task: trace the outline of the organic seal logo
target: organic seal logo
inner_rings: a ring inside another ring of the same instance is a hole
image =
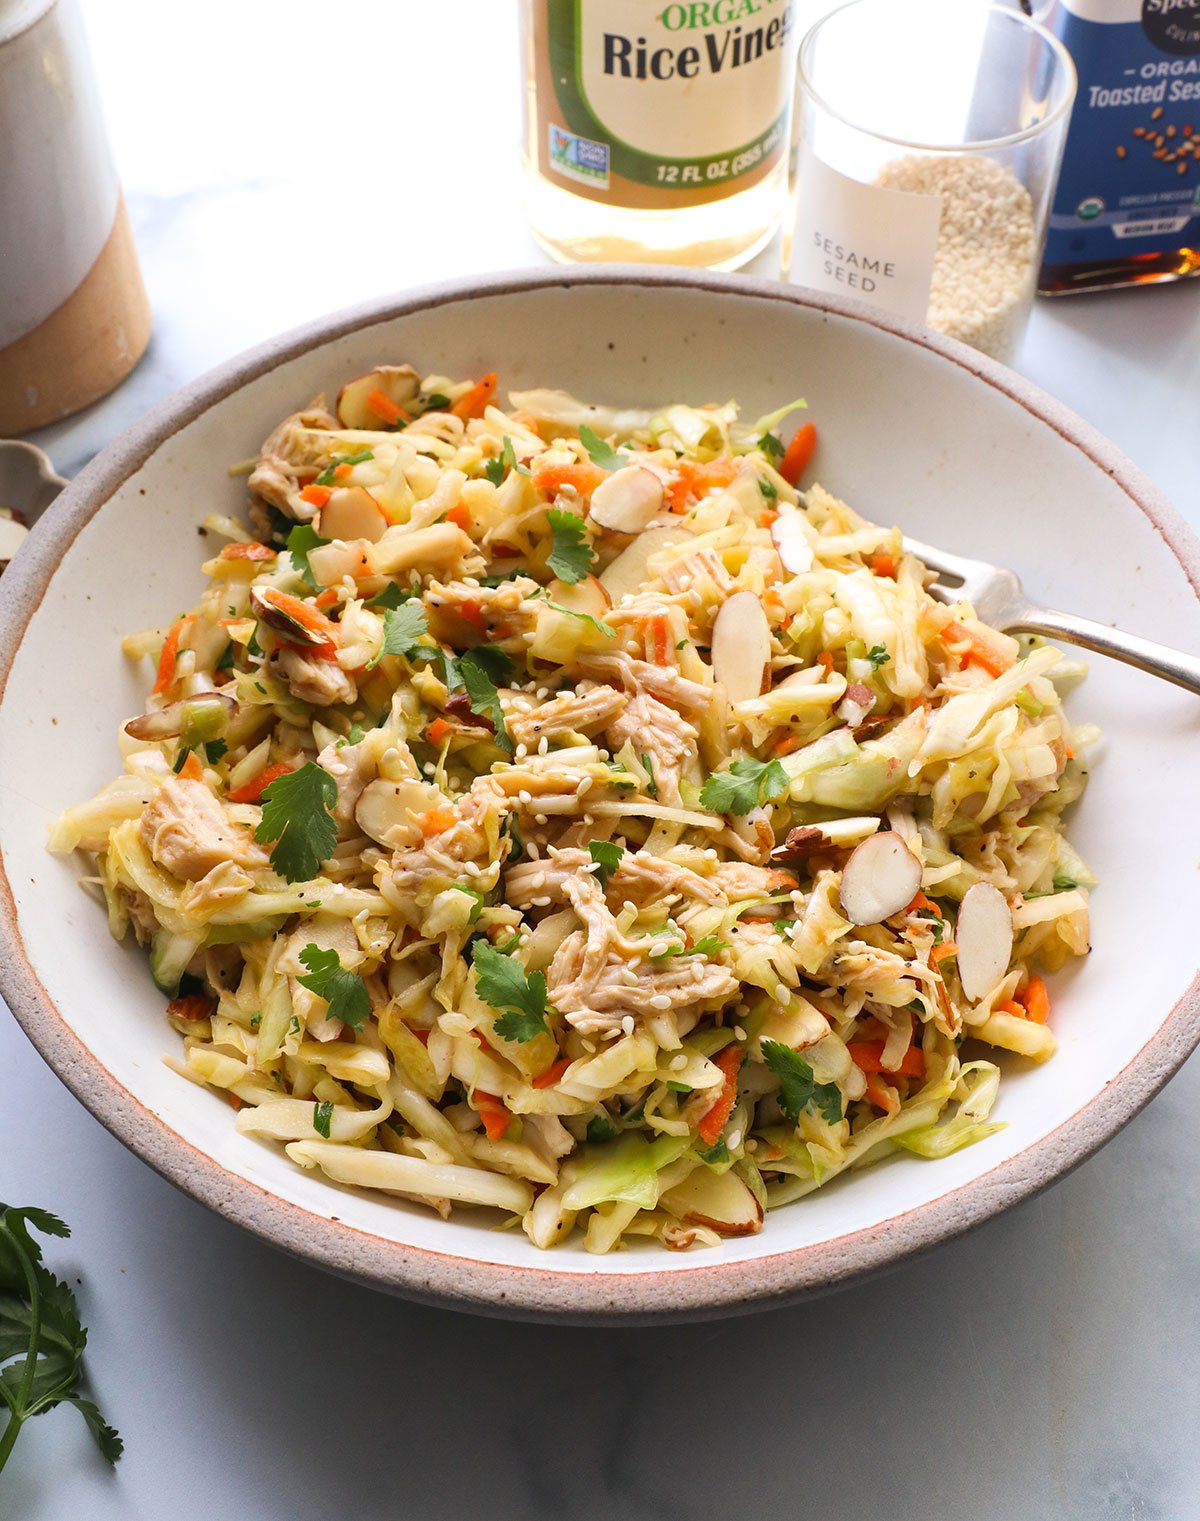
[[[1101,197],[1088,197],[1079,203],[1076,209],[1076,215],[1080,220],[1087,221],[1095,220],[1105,209],[1105,203]]]
[[[1200,0],[1143,0],[1142,13],[1142,27],[1149,41],[1160,50],[1177,55],[1200,55]]]

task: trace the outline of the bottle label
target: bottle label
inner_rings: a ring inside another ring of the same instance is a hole
[[[526,14],[534,71],[534,95],[526,114],[527,152],[547,180],[586,197],[618,206],[662,210],[714,201],[749,187],[780,163],[784,152],[797,37],[794,0],[696,0],[662,5],[661,0],[530,0]]]
[[[794,233],[791,281],[820,290],[860,297],[890,312],[920,322],[926,319],[935,261],[942,205],[942,196],[907,193],[861,182],[834,170],[817,157],[806,144],[802,149],[798,175],[798,219]]]
[[[1200,238],[1200,0],[1060,0],[1051,25],[1074,58],[1080,80],[1051,214],[1044,258],[1046,265],[1071,265],[1164,252],[1195,245]]]

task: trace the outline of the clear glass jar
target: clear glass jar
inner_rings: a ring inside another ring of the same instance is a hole
[[[1075,88],[1072,60],[1055,38],[1017,10],[956,0],[851,0],[812,27],[802,42],[798,66],[791,171],[793,214],[784,225],[783,278],[860,298],[934,328],[1007,362],[1019,347],[1033,298],[1046,223]]]

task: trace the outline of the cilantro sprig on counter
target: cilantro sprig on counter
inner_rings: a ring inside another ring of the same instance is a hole
[[[0,1434],[0,1470],[4,1466],[26,1421],[61,1404],[72,1404],[81,1413],[105,1460],[114,1465],[123,1452],[123,1442],[92,1401],[80,1393],[82,1358],[87,1339],[72,1290],[44,1266],[41,1247],[30,1231],[60,1238],[70,1237],[69,1227],[47,1210],[0,1205],[0,1403],[7,1407],[7,1422]]]

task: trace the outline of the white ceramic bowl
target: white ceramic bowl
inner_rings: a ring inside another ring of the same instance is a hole
[[[1079,970],[1052,980],[1059,1053],[1041,1069],[1010,1063],[995,1114],[1006,1130],[941,1162],[894,1158],[768,1216],[763,1233],[689,1255],[637,1248],[597,1260],[575,1243],[542,1254],[519,1231],[499,1232],[464,1213],[447,1224],[416,1205],[338,1189],[235,1130],[225,1102],[173,1074],[159,1059],[175,1042],[138,950],[110,940],[102,910],[77,887],[78,865],[45,854],[46,822],[117,771],[116,728],[141,708],[145,676],[123,661],[119,637],[193,603],[201,584],[197,521],[209,510],[239,511],[246,491],[225,466],[252,453],[280,416],[381,359],[462,376],[497,368],[504,386],[554,385],[616,403],[737,398],[751,416],[803,393],[820,428],[819,479],[871,517],[909,527],[917,538],[1015,566],[1035,597],[1185,648],[1200,649],[1197,545],[1152,488],[1104,439],[1018,378],[962,346],[829,298],[735,278],[624,270],[542,273],[429,291],[328,320],[230,363],[167,403],[99,456],[47,514],[3,583],[0,646],[0,887],[7,900],[0,930],[0,986],[26,1031],[64,1081],[116,1136],[189,1193],[298,1256],[387,1289],[489,1311],[581,1319],[717,1313],[769,1303],[858,1277],[949,1238],[1052,1181],[1110,1137],[1167,1079],[1199,1039],[1196,918],[1200,815],[1190,802],[1200,704],[1181,691],[1099,658],[1070,707],[1100,724],[1106,736],[1071,834],[1102,878],[1093,900],[1095,950]]]

